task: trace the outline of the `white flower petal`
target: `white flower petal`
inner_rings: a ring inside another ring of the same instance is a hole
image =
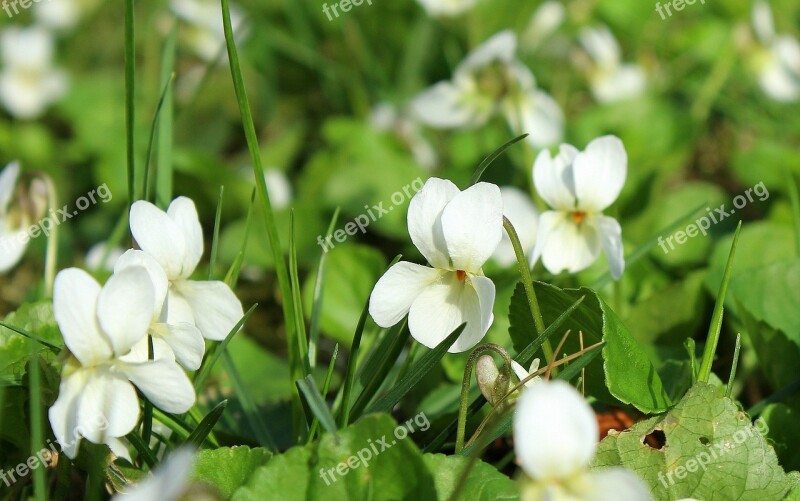
[[[470,9],[477,3],[477,0],[418,0],[421,5],[427,10],[429,14],[436,16],[454,16],[462,13]]]
[[[184,298],[191,308],[195,324],[205,338],[218,341],[226,338],[230,332],[244,315],[242,304],[227,284],[221,281],[203,281],[181,280],[174,283],[175,292]]]
[[[17,230],[10,230],[6,228],[6,220],[0,219],[0,273],[5,273],[16,265],[21,259],[26,251],[29,240],[27,233],[28,228],[24,226]]]
[[[122,270],[118,273],[113,274],[99,293],[97,303],[97,317],[99,324],[113,346],[115,353],[119,356],[126,354],[137,343],[146,336],[148,328],[154,316],[154,288],[147,270],[140,266],[134,266]]]
[[[753,24],[755,32],[762,44],[767,44],[774,38],[775,32],[772,12],[767,2],[763,1],[757,1],[753,6],[752,14],[753,20]]]
[[[541,215],[536,247],[533,254],[533,264],[541,254],[543,264],[549,272],[556,274],[564,270],[574,273],[581,271],[589,266],[595,261],[601,250],[600,236],[592,218],[588,217],[577,225],[567,213],[549,211]]]
[[[558,154],[554,159],[549,151],[545,150],[541,151],[534,162],[533,171],[534,184],[538,193],[551,208],[566,211],[573,210],[576,204],[575,195],[575,182],[572,168],[572,164],[579,151],[569,144],[562,144]]]
[[[447,273],[436,283],[429,286],[419,295],[410,308],[408,321],[411,334],[418,342],[430,348],[437,346],[453,331],[463,323],[468,323],[459,338],[449,351],[453,353],[463,352],[472,347],[483,338],[481,312],[482,306],[475,288],[465,280],[458,280],[455,273]]]
[[[186,197],[178,197],[171,202],[166,214],[173,220],[180,230],[186,244],[187,253],[183,256],[182,277],[187,279],[198,265],[203,253],[203,234],[194,202],[190,199]]]
[[[537,149],[555,145],[563,139],[564,117],[560,107],[550,95],[538,89],[531,89],[518,99],[510,101],[504,108],[507,119],[516,132],[530,134],[525,140]]]
[[[109,448],[112,453],[118,457],[125,459],[132,464],[133,464],[128,448],[128,441],[119,438],[107,436],[104,442]]]
[[[566,480],[587,467],[593,456],[599,436],[595,415],[582,396],[566,382],[556,380],[536,384],[525,390],[518,401],[514,416],[514,446],[518,461],[527,474],[535,480],[544,481],[555,481]]]
[[[166,412],[180,414],[186,412],[194,405],[195,397],[193,386],[187,376],[174,360],[167,358],[163,358],[144,362],[128,362],[119,364],[119,370],[125,373],[132,383],[157,407]]]
[[[514,32],[510,30],[505,30],[494,35],[472,51],[459,65],[456,69],[455,74],[455,80],[465,75],[471,74],[493,63],[498,62],[509,64],[514,60],[517,46],[517,38]]]
[[[133,430],[138,421],[140,409],[138,397],[134,388],[124,375],[105,367],[95,369],[87,379],[86,383],[81,392],[80,403],[78,410],[78,425],[82,436],[94,443],[100,444],[105,442],[106,437],[118,437],[125,436]]]
[[[176,450],[169,454],[156,469],[137,483],[112,497],[112,501],[150,501],[154,500],[165,501],[175,501],[180,498],[188,486],[194,460],[195,451],[187,447]]]
[[[170,324],[188,323],[196,326],[195,318],[190,305],[184,297],[173,288],[171,288],[168,293],[167,306],[167,323]]]
[[[605,216],[594,216],[593,218],[599,234],[601,243],[607,258],[611,274],[614,280],[619,280],[625,268],[622,239],[621,234],[621,228],[617,220],[613,218]]]
[[[583,28],[580,32],[580,40],[586,51],[598,66],[612,67],[618,65],[621,59],[621,50],[618,43],[606,25],[595,28]]]
[[[533,251],[537,233],[539,214],[529,195],[515,187],[500,187],[503,204],[503,214],[513,225],[517,233],[524,252],[528,255]],[[491,257],[503,267],[509,267],[516,262],[516,256],[509,238],[503,230],[500,243]]]
[[[480,337],[473,337],[462,334],[453,346],[453,352],[459,352],[467,350],[479,342],[487,332],[494,320],[493,309],[496,293],[495,286],[491,279],[484,276],[469,275],[467,279],[474,289],[477,295],[479,303],[481,318]]]
[[[613,70],[605,72],[599,72],[591,81],[593,94],[598,101],[605,103],[615,102],[640,96],[644,92],[646,85],[646,77],[644,71],[639,65],[632,64],[618,66]]]
[[[379,326],[386,328],[396,324],[405,317],[414,301],[426,287],[436,281],[446,272],[438,269],[402,261],[392,266],[377,282],[370,297],[369,310],[371,316]]]
[[[414,98],[410,104],[410,111],[414,118],[420,122],[431,127],[448,129],[462,127],[470,125],[477,125],[478,121],[476,117],[477,111],[467,104],[465,98],[463,90],[449,81],[442,81],[427,89]]]
[[[164,323],[159,323],[150,327],[153,333],[165,341],[173,352],[175,358],[181,366],[188,370],[196,370],[200,367],[205,351],[205,343],[200,331],[194,324],[188,323],[181,323],[172,325]]]
[[[79,445],[79,439],[75,434],[78,424],[78,411],[80,404],[80,395],[85,385],[90,371],[77,367],[77,361],[73,360],[67,363],[63,371],[57,401],[49,408],[48,415],[51,426],[56,439],[65,454],[72,459],[76,457]]]
[[[587,501],[616,501],[620,500],[631,501],[648,501],[652,499],[648,486],[636,474],[621,467],[615,467],[591,471],[588,476],[589,491],[584,498]]]
[[[268,191],[271,204],[274,209],[279,210],[288,207],[292,200],[292,186],[284,172],[276,168],[266,169],[264,176]]]
[[[503,200],[499,189],[495,184],[480,182],[453,197],[441,213],[441,225],[448,252],[453,268],[477,274],[483,265],[492,255],[500,242],[502,235]]]
[[[15,192],[16,185],[20,170],[20,166],[18,162],[14,161],[6,165],[0,174],[0,214],[6,214],[8,207],[12,200]]]
[[[408,230],[413,243],[430,264],[436,268],[445,269],[449,268],[449,260],[447,246],[442,230],[441,216],[445,207],[460,191],[451,181],[437,178],[430,178],[410,201],[407,216]]]
[[[603,136],[592,141],[588,144],[585,150],[577,155],[573,163],[575,190],[578,206],[582,210],[588,212],[601,212],[616,200],[624,185],[627,173],[627,155],[622,141],[614,136]]]
[[[184,276],[184,263],[188,261],[190,252],[181,227],[163,211],[158,208],[150,202],[139,200],[132,205],[130,212],[130,226],[132,234],[141,249],[155,258],[162,267],[170,280]],[[188,270],[189,274],[194,270]]]
[[[113,269],[116,274],[131,267],[143,267],[147,272],[153,285],[154,295],[154,319],[158,320],[166,301],[169,284],[165,272],[159,263],[150,255],[143,251],[131,249],[129,249],[116,260]]]
[[[67,347],[83,365],[91,365],[96,362],[110,359],[112,355],[112,348],[110,340],[101,333],[96,314],[97,301],[102,287],[85,271],[75,268],[70,268],[60,271],[55,279],[53,296],[54,314]]]

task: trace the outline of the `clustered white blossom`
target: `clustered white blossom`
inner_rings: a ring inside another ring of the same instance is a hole
[[[56,277],[53,296],[54,313],[69,353],[62,375],[58,399],[48,412],[52,428],[66,455],[73,458],[77,455],[81,438],[108,445],[117,456],[129,458],[127,447],[121,439],[136,428],[141,413],[137,389],[158,408],[166,412],[179,414],[187,412],[195,403],[194,388],[183,369],[194,370],[200,366],[205,350],[204,339],[221,340],[232,330],[243,315],[242,305],[228,285],[219,281],[194,281],[191,277],[203,253],[202,231],[194,204],[189,198],[179,197],[172,202],[166,212],[145,201],[135,201],[130,212],[131,231],[140,249],[130,249],[116,260],[113,274],[103,286],[86,272],[76,268],[63,269]]]

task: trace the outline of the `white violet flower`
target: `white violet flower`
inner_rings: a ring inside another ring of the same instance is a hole
[[[620,101],[640,96],[644,92],[646,84],[646,77],[642,68],[637,64],[623,64],[620,45],[606,25],[594,28],[583,28],[580,33],[580,42],[593,61],[593,65],[589,71],[590,86],[595,99],[603,103]]]
[[[165,272],[169,284],[168,295],[168,314],[167,323],[175,325],[185,323],[195,324],[205,338],[213,340],[223,340],[243,316],[242,304],[228,285],[221,281],[195,281],[190,279],[203,253],[203,234],[194,202],[187,197],[179,197],[172,201],[166,213],[149,202],[140,200],[134,203],[130,211],[130,226],[133,236],[141,250],[153,257]]]
[[[460,14],[469,10],[477,4],[478,0],[417,0],[431,16],[455,16]]]
[[[172,452],[149,474],[141,480],[113,496],[111,501],[176,501],[184,496],[190,485],[190,476],[194,464],[195,452],[192,448],[183,447]]]
[[[437,128],[480,127],[497,113],[502,113],[514,131],[520,133],[529,133],[528,142],[535,147],[539,148],[556,144],[562,139],[564,118],[561,110],[553,98],[538,88],[533,73],[516,58],[517,37],[512,31],[504,31],[491,38],[471,53],[455,70],[452,80],[439,82],[416,97],[411,104],[412,112],[421,123]]]
[[[77,455],[80,439],[85,438],[94,443],[106,443],[117,456],[129,458],[126,447],[120,439],[132,431],[138,422],[140,411],[136,387],[157,407],[166,412],[181,414],[189,410],[196,400],[191,382],[167,351],[151,360],[131,356],[131,349],[145,338],[153,315],[154,301],[154,287],[146,270],[140,267],[132,267],[113,275],[102,288],[86,271],[72,268],[61,271],[55,279],[53,300],[55,317],[71,356],[63,370],[58,398],[48,413],[54,434],[68,457],[73,458]]]
[[[177,17],[186,23],[186,33],[185,40],[197,56],[207,62],[212,62],[222,54],[221,62],[227,61],[227,54],[224,50],[225,46],[222,12],[218,1],[212,0],[170,0],[170,8]],[[240,33],[236,33],[245,18],[235,5],[230,5],[231,24],[237,39]]]
[[[420,343],[430,348],[435,347],[460,325],[466,321],[466,327],[449,351],[455,353],[469,350],[483,338],[494,319],[492,311],[495,295],[495,287],[492,281],[483,275],[482,267],[492,254],[500,241],[502,230],[502,200],[498,186],[481,182],[461,192],[451,181],[431,177],[410,201],[408,212],[408,226],[412,241],[432,267],[402,261],[394,265],[379,279],[370,297],[369,312],[380,327],[388,327],[398,323],[407,313],[410,333]]]
[[[26,211],[21,209],[18,205],[13,203],[16,190],[20,169],[18,162],[12,162],[6,166],[0,174],[0,272],[6,272],[15,266],[21,259],[27,247],[28,240],[27,235],[28,228],[31,223],[29,215]]]
[[[538,383],[526,389],[517,401],[513,419],[514,447],[518,462],[525,474],[523,482],[521,499],[525,501],[609,501],[614,500],[637,501],[647,501],[651,499],[649,489],[636,474],[620,467],[594,470],[588,469],[595,452],[599,437],[597,421],[594,413],[581,394],[564,381],[557,380]]]
[[[621,228],[616,219],[603,215],[602,211],[611,205],[619,196],[627,175],[627,155],[621,140],[614,136],[604,136],[590,142],[582,153],[569,144],[562,144],[558,155],[554,159],[549,151],[543,150],[536,158],[533,169],[534,184],[539,194],[553,210],[541,213],[535,247],[531,259],[531,266],[541,257],[545,268],[553,274],[566,270],[575,273],[589,267],[600,254],[601,248],[605,252],[613,279],[618,280],[624,271],[624,261]]]
[[[759,1],[753,6],[753,20],[754,30],[761,46],[757,52],[754,61],[760,85],[767,96],[776,101],[783,102],[792,102],[800,98],[800,42],[795,38],[788,35],[776,35],[772,12],[767,2]]]
[[[48,106],[59,99],[66,91],[67,81],[64,72],[53,67],[53,58],[54,42],[50,32],[40,27],[33,26],[29,28],[10,27],[5,29],[0,36],[0,52],[2,56],[3,68],[0,72],[0,101],[10,114],[18,118],[30,119],[39,117]]]

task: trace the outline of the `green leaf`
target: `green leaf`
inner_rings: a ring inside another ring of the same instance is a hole
[[[309,408],[313,414],[330,434],[336,435],[337,430],[335,421],[331,413],[312,376],[308,375],[303,379],[296,380],[296,384],[304,396]]]
[[[233,447],[199,451],[196,456],[191,477],[198,481],[212,486],[217,489],[224,499],[229,499],[237,488],[243,485],[249,480],[256,469],[266,464],[273,455],[264,448],[250,448],[246,446]]]
[[[278,495],[282,501],[304,501],[310,499],[352,500],[369,499],[374,501],[408,499],[437,499],[433,479],[417,447],[410,438],[398,439],[395,430],[409,430],[403,426],[398,427],[388,415],[369,415],[356,423],[340,431],[338,443],[332,435],[325,435],[316,443],[290,449],[285,453],[274,457],[265,466],[259,467],[248,482],[234,493],[233,500],[238,501],[273,499]],[[366,458],[366,464],[358,457]]]
[[[24,304],[17,310],[6,317],[3,322],[11,326],[15,326],[54,346],[62,346],[63,342],[60,332],[53,316],[52,302],[41,302]],[[21,368],[27,360],[29,353],[28,341],[24,336],[5,327],[0,327],[0,374],[10,375],[21,373]]]
[[[585,347],[603,341],[602,360],[598,359],[587,367],[586,374],[587,392],[602,401],[613,404],[623,403],[632,405],[647,413],[663,411],[670,405],[670,401],[655,368],[646,353],[619,318],[595,292],[587,288],[562,290],[552,285],[536,282],[534,284],[546,325],[550,325],[582,296],[586,296],[584,300],[563,324],[561,333],[571,329],[572,333],[561,353],[574,353],[580,350],[578,332],[583,331]],[[519,284],[513,296],[510,309],[511,335],[515,348],[519,350],[531,342],[533,321],[527,309],[524,292]]]
[[[515,500],[519,499],[519,488],[516,482],[499,472],[492,466],[479,460],[472,468],[468,475],[466,483],[461,492],[468,493],[463,499],[474,501]],[[434,484],[439,500],[446,500],[450,499],[457,482],[469,461],[467,457],[458,455],[454,456],[449,456],[442,454],[424,454],[424,461],[433,476]]]
[[[613,432],[601,442],[593,463],[594,467],[623,466],[635,472],[649,485],[655,500],[670,500],[683,498],[752,500],[781,499],[789,487],[788,478],[778,463],[775,452],[759,430],[764,425],[753,426],[745,413],[740,410],[736,402],[724,396],[724,389],[698,382],[670,412],[638,423],[628,430],[618,433]],[[665,445],[658,450],[644,443],[644,437],[658,430],[665,436]]]

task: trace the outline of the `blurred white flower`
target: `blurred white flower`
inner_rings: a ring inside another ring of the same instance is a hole
[[[154,258],[164,271],[169,284],[168,294],[167,323],[174,325],[185,323],[195,324],[205,338],[213,340],[223,340],[243,316],[242,305],[229,286],[221,281],[195,281],[189,279],[197,266],[203,253],[203,234],[194,202],[187,197],[179,197],[172,201],[166,213],[149,202],[140,200],[134,203],[130,211],[130,226],[132,234],[140,249]]]
[[[227,61],[227,54],[224,50],[225,42],[222,13],[219,2],[215,0],[170,0],[170,8],[175,15],[185,23],[186,30],[184,39],[197,56],[207,62],[212,62],[222,53],[221,62]],[[237,6],[230,4],[231,24],[237,39],[242,33],[237,33],[244,20],[244,16]]]
[[[521,37],[521,42],[524,47],[529,50],[534,50],[538,47],[552,34],[562,25],[566,17],[566,9],[560,1],[556,0],[549,0],[542,3],[534,12],[524,32]]]
[[[48,106],[59,99],[66,92],[67,80],[63,71],[53,68],[53,40],[50,32],[40,27],[33,26],[29,28],[10,27],[5,29],[0,36],[0,50],[2,54],[3,68],[0,72],[0,101],[10,114],[18,118],[31,119],[40,116]]]
[[[413,156],[418,165],[427,170],[435,169],[437,162],[437,155],[430,143],[424,138],[416,121],[398,110],[393,105],[385,103],[374,106],[370,118],[370,122],[376,129],[394,134],[400,141],[410,149]]]
[[[113,247],[109,249],[107,242],[100,242],[90,248],[85,257],[85,262],[88,269],[94,271],[102,270],[112,272],[114,269],[114,265],[119,258],[124,253],[124,249],[118,246]]]
[[[580,35],[581,44],[594,62],[589,71],[589,79],[592,92],[596,99],[601,102],[615,102],[640,96],[644,92],[646,85],[646,77],[642,68],[637,64],[622,64],[621,48],[611,32],[605,25],[594,28],[582,28]]]
[[[205,343],[201,332],[193,323],[185,321],[168,321],[168,293],[169,283],[166,275],[160,264],[150,255],[140,250],[130,249],[121,256],[114,265],[114,272],[118,273],[128,268],[135,267],[142,267],[147,271],[154,287],[154,311],[148,333],[163,340],[179,364],[189,370],[195,370],[200,367],[205,350]],[[147,342],[143,346],[143,351],[147,354]]]
[[[12,162],[6,166],[0,174],[0,274],[8,271],[20,261],[27,247],[28,239],[25,235],[31,222],[28,213],[12,203],[16,191],[20,168],[18,162]]]
[[[280,210],[289,206],[293,198],[292,186],[284,172],[276,168],[270,168],[266,170],[264,175],[269,194],[271,204],[274,209]]]
[[[553,210],[545,212],[540,216],[536,243],[531,260],[531,266],[541,257],[545,268],[553,274],[564,270],[574,273],[583,270],[594,262],[602,249],[605,253],[613,279],[619,279],[625,269],[620,225],[614,218],[602,215],[602,211],[612,204],[620,194],[627,175],[627,155],[621,140],[614,136],[604,136],[591,141],[582,153],[569,144],[562,144],[558,155],[554,159],[548,150],[540,152],[533,167],[534,183],[539,194]]]
[[[532,201],[530,196],[518,188],[508,186],[500,188],[503,201],[503,211],[504,215],[514,227],[517,233],[524,252],[528,255],[533,251],[537,233],[539,213]],[[516,255],[508,235],[503,231],[501,242],[491,257],[503,267],[508,267],[516,263]]]
[[[800,98],[800,43],[796,38],[786,35],[777,36],[774,27],[772,11],[766,2],[760,1],[753,6],[753,22],[754,30],[761,46],[755,57],[755,64],[760,86],[767,96],[776,101],[783,102],[792,102]]]
[[[423,92],[412,101],[411,109],[416,119],[429,126],[439,128],[479,127],[498,113],[502,113],[515,133],[529,133],[528,142],[538,148],[556,144],[561,140],[563,129],[563,115],[557,103],[549,95],[537,88],[534,74],[515,57],[517,42],[516,35],[510,31],[504,31],[494,36],[476,49],[456,68],[452,80],[440,82]]]
[[[622,468],[611,468],[589,471],[588,467],[594,455],[599,436],[599,431],[595,415],[580,393],[563,381],[557,380],[537,383],[526,389],[518,400],[513,419],[514,444],[517,460],[527,477],[523,481],[521,500],[527,501],[610,501],[614,500],[637,501],[647,501],[651,499],[648,488],[636,474]]]
[[[111,501],[175,501],[179,499],[185,494],[188,487],[193,466],[195,451],[190,448],[183,447],[172,452],[153,471],[137,483],[114,495]]]
[[[476,5],[479,0],[417,0],[431,16],[455,16],[467,11]]]
[[[431,177],[410,202],[408,212],[409,233],[414,244],[433,267],[428,267],[402,261],[391,267],[378,281],[370,297],[369,311],[376,323],[382,327],[389,327],[399,322],[407,313],[410,333],[420,343],[430,348],[435,347],[460,325],[466,321],[466,327],[449,351],[455,353],[469,350],[483,338],[494,319],[492,311],[495,295],[495,287],[492,281],[483,275],[482,266],[494,251],[500,240],[502,231],[502,200],[498,186],[481,182],[461,192],[451,181]]]
[[[37,24],[56,31],[66,31],[75,27],[83,16],[98,5],[98,0],[50,0],[34,3],[33,12]]]
[[[139,401],[134,385],[157,407],[166,412],[181,414],[187,411],[194,405],[195,396],[192,384],[173,358],[165,356],[151,360],[140,360],[130,356],[132,348],[145,338],[153,314],[154,288],[147,271],[139,267],[132,267],[112,276],[102,288],[88,273],[76,268],[65,269],[56,276],[53,298],[54,315],[71,355],[63,370],[58,398],[49,411],[50,422],[55,435],[67,456],[73,458],[77,455],[80,439],[85,438],[94,443],[106,443],[118,456],[130,458],[121,439],[135,428],[140,414]]]
[[[536,358],[532,362],[530,367],[527,371],[520,364],[515,361],[512,361],[512,369],[519,379],[520,382],[539,370],[540,359]],[[524,383],[525,387],[530,387],[542,381],[542,376],[537,375]]]

